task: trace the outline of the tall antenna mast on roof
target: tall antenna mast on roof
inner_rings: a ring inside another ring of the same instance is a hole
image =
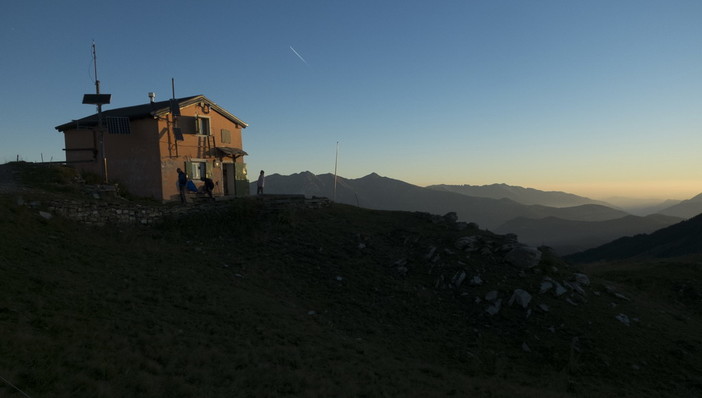
[[[178,126],[178,118],[181,114],[180,113],[180,107],[175,97],[175,89],[174,78],[171,79],[172,89],[172,97],[169,102],[170,104],[171,122],[172,124],[175,141],[176,156],[178,156],[178,141],[184,141],[181,129]]]
[[[84,94],[82,104],[93,104],[97,106],[97,115],[98,119],[97,128],[97,132],[99,136],[100,146],[100,150],[102,161],[102,168],[104,183],[108,183],[107,164],[107,159],[105,153],[105,147],[102,114],[102,104],[110,104],[111,94],[100,94],[100,82],[97,73],[97,62],[95,41],[92,42],[92,54],[94,67],[96,94]],[[97,150],[97,145],[95,149]]]
[[[100,94],[100,82],[98,78],[97,70],[97,66],[96,47],[94,40],[92,43],[92,50],[94,69],[95,76],[95,80],[96,94]],[[101,110],[101,104],[97,104],[99,110]]]

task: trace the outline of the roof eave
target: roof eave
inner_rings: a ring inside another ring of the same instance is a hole
[[[201,102],[205,102],[213,109],[224,116],[235,124],[240,125],[244,128],[248,127],[248,124],[243,121],[224,109],[219,106],[215,103],[203,95],[199,95],[190,98],[186,100],[179,102],[179,107],[182,108]],[[153,111],[150,113],[154,116],[163,116],[170,113],[170,107],[165,107]]]

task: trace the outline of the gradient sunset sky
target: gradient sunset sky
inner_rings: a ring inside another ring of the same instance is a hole
[[[82,94],[94,92],[91,51],[92,40],[97,44],[98,71],[102,92],[112,94],[112,103],[104,109],[147,103],[150,90],[162,101],[171,97],[171,78],[175,79],[177,97],[203,94],[249,124],[243,136],[250,176],[261,170],[285,175],[308,170],[316,174],[333,172],[339,141],[338,175],[354,179],[372,172],[418,185],[504,183],[545,190],[559,190],[596,198],[623,196],[687,199],[702,192],[702,1],[604,0],[600,1],[535,0],[431,1],[40,1],[28,0],[5,3],[0,18],[0,110],[0,164],[20,158],[29,161],[65,159],[63,137],[53,127],[95,112],[93,107],[81,104]]]

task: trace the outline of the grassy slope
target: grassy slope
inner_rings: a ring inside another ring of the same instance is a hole
[[[238,201],[208,215],[172,220],[152,229],[111,226],[103,228],[90,227],[59,219],[43,220],[31,207],[17,206],[13,198],[0,196],[0,274],[0,375],[33,397],[220,396],[440,396],[696,396],[700,394],[700,318],[690,309],[621,280],[610,281],[635,300],[610,305],[616,300],[605,294],[591,295],[587,304],[575,307],[550,297],[534,298],[552,306],[549,313],[533,313],[528,320],[516,308],[505,308],[497,317],[486,317],[473,300],[487,289],[513,290],[513,279],[490,273],[493,266],[486,258],[466,259],[462,253],[442,252],[443,263],[450,264],[461,258],[467,269],[483,269],[483,277],[490,286],[472,288],[470,296],[432,286],[437,273],[420,260],[428,247],[451,248],[455,237],[467,234],[411,213],[371,211],[342,206],[319,210],[262,211],[256,201]],[[401,257],[410,259],[408,276],[402,278],[388,266]],[[612,319],[619,311],[642,320],[627,328]],[[0,383],[0,396],[22,396],[5,384]],[[534,281],[527,275],[518,282],[533,288]],[[603,282],[595,280],[592,288],[603,292]],[[522,351],[522,342],[527,342],[532,352]]]

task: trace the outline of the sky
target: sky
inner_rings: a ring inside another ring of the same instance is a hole
[[[176,97],[202,94],[249,124],[242,136],[250,176],[261,170],[286,175],[307,171],[359,178],[373,172],[420,186],[435,184],[483,185],[497,183],[568,192],[599,199],[615,196],[685,200],[702,192],[702,2],[697,0],[532,0],[392,1],[372,0],[130,1],[22,1],[4,3],[0,21],[0,164],[18,159],[32,162],[65,160],[63,136],[53,127],[95,113],[95,107],[81,104],[82,94],[95,92],[91,45],[95,41],[101,93],[112,93],[112,102],[105,109],[148,103],[147,92],[156,92],[156,100],[169,99],[174,78]]]

